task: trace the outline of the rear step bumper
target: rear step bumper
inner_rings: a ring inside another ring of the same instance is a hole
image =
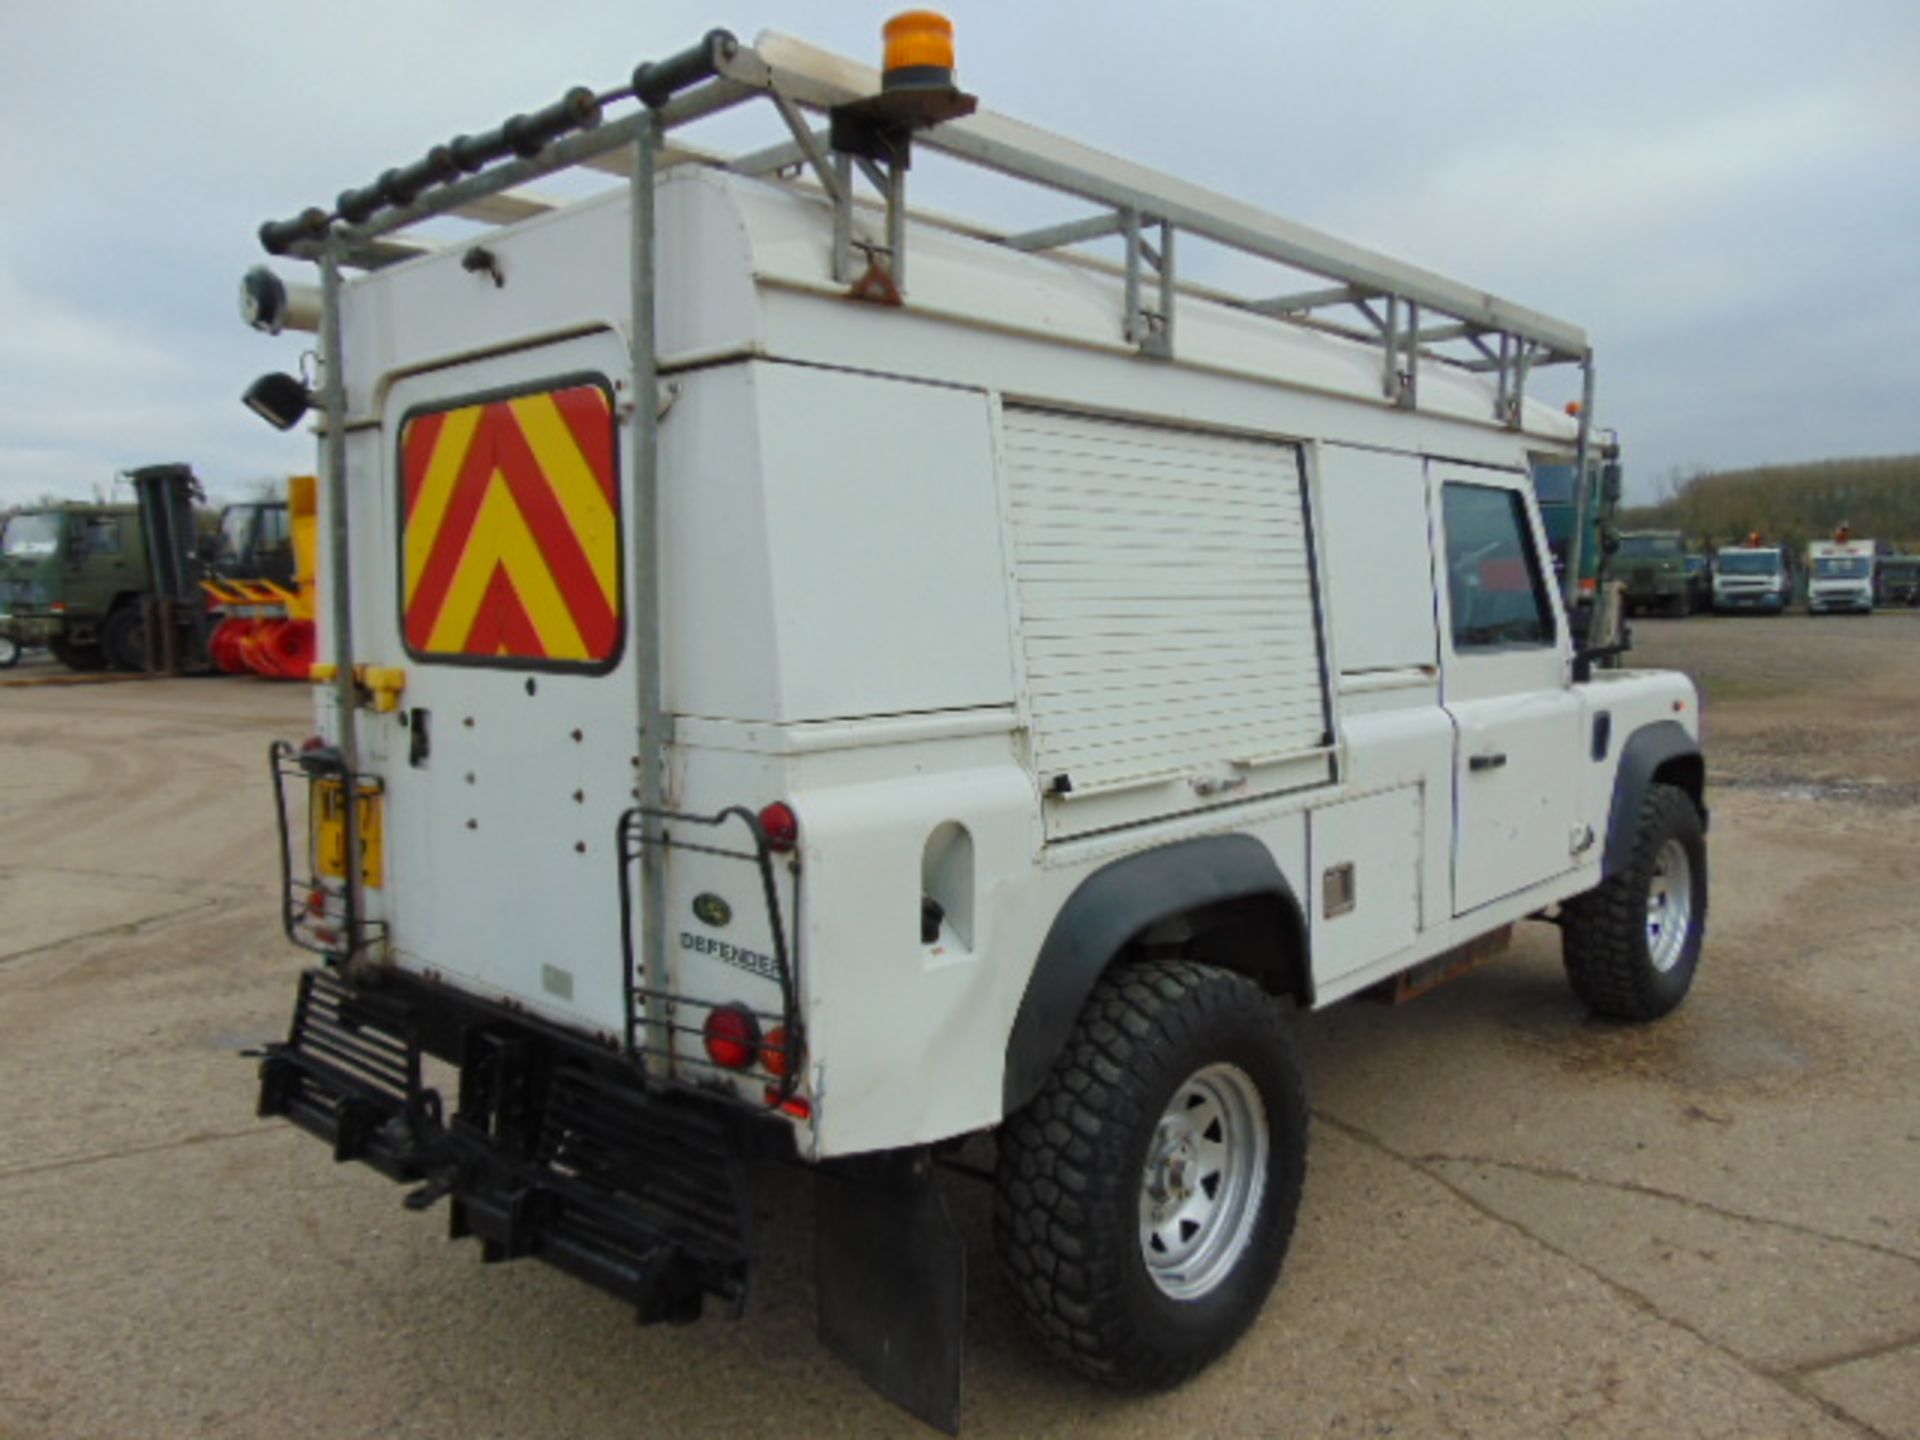
[[[710,1295],[742,1311],[756,1254],[745,1170],[752,1159],[795,1159],[791,1129],[782,1121],[698,1094],[650,1087],[623,1058],[529,1017],[393,971],[374,988],[357,989],[326,968],[303,973],[288,1040],[263,1050],[258,1113],[281,1116],[330,1145],[337,1161],[359,1161],[415,1189],[406,1199],[410,1209],[450,1200],[450,1236],[477,1238],[485,1261],[538,1258],[628,1302],[643,1321],[693,1321]],[[816,1289],[821,1340],[883,1395],[949,1434],[958,1432],[966,1287],[966,1251],[937,1184],[929,1151],[915,1148],[816,1165]],[[428,1055],[459,1066],[458,1101],[450,1115],[423,1076]]]
[[[539,1258],[632,1304],[641,1321],[692,1321],[709,1295],[740,1312],[755,1252],[745,1174],[746,1159],[789,1139],[786,1131],[726,1105],[653,1089],[606,1053],[502,1009],[407,982],[359,991],[325,969],[303,973],[288,1040],[266,1048],[260,1067],[259,1114],[282,1116],[331,1146],[336,1161],[362,1161],[395,1181],[420,1185],[406,1200],[411,1209],[450,1199],[450,1236],[478,1238],[485,1261]],[[428,1052],[460,1065],[458,1102],[450,1118],[422,1075]]]

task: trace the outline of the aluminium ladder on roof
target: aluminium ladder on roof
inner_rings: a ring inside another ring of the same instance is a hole
[[[1174,358],[1177,299],[1183,293],[1380,346],[1383,399],[1417,410],[1420,367],[1433,362],[1496,377],[1492,422],[1520,429],[1530,370],[1573,363],[1583,372],[1578,441],[1579,506],[1584,514],[1594,375],[1591,349],[1581,328],[1013,119],[959,105],[859,154],[835,146],[835,128],[812,129],[805,111],[836,117],[883,92],[876,70],[774,32],[750,46],[717,29],[687,51],[636,68],[629,84],[601,93],[579,87],[548,107],[476,136],[461,136],[321,208],[260,227],[268,251],[318,261],[322,277],[323,424],[329,493],[332,610],[338,742],[349,774],[356,766],[345,464],[346,397],[340,324],[342,269],[376,268],[423,253],[405,228],[438,216],[503,225],[553,207],[517,188],[531,179],[580,166],[626,175],[631,192],[631,359],[635,394],[649,394],[654,378],[654,176],[678,162],[718,163],[754,176],[804,170],[834,206],[834,278],[851,280],[854,249],[864,249],[881,296],[898,302],[907,273],[905,179],[911,143],[1096,206],[1088,217],[1014,235],[968,232],[1022,252],[1052,251],[1111,235],[1125,242],[1122,336],[1148,357]],[[648,563],[635,584],[643,815],[661,810],[662,764],[670,725],[661,697],[658,575]],[[1175,264],[1176,237],[1184,233],[1331,283],[1322,289],[1240,297],[1181,282]],[[755,99],[769,101],[789,132],[779,144],[729,161],[665,145],[669,132]],[[632,406],[633,512],[638,554],[652,556],[657,523],[655,408]],[[663,876],[643,843],[642,976],[653,986],[664,956]],[[881,246],[855,244],[856,171],[884,199],[887,238]],[[360,881],[355,786],[345,786],[346,885],[357,891]],[[650,1036],[648,1053],[669,1064],[669,1037]],[[607,107],[628,101],[638,104],[610,119]]]

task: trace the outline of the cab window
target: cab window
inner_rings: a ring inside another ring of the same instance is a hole
[[[1553,616],[1520,493],[1497,487],[1451,482],[1443,485],[1443,512],[1453,647],[1456,651],[1550,645],[1555,639]]]
[[[118,555],[122,549],[119,517],[114,516],[88,517],[84,522],[80,539],[80,549],[82,553],[96,555]]]

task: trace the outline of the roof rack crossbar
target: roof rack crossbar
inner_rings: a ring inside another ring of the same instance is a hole
[[[1017,250],[1029,252],[1048,250],[1120,233],[1125,226],[1121,211],[1109,211],[1095,216],[1028,231],[1006,237],[1001,243]]]

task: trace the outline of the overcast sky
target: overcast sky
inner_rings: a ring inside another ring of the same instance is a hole
[[[1920,450],[1920,7],[1911,0],[1590,0],[1348,0],[1335,4],[961,2],[948,6],[958,25],[961,80],[985,105],[1216,188],[1587,327],[1599,354],[1599,417],[1622,432],[1634,494],[1674,470]],[[544,103],[575,82],[602,88],[719,23],[746,37],[768,24],[871,61],[890,5],[458,0],[341,0],[299,7],[270,0],[4,2],[0,49],[0,504],[48,492],[84,497],[135,463],[187,459],[217,492],[313,467],[312,437],[278,435],[240,407],[237,395],[262,370],[295,366],[300,345],[253,335],[236,319],[236,280],[260,258],[254,228],[417,156],[430,144]]]

